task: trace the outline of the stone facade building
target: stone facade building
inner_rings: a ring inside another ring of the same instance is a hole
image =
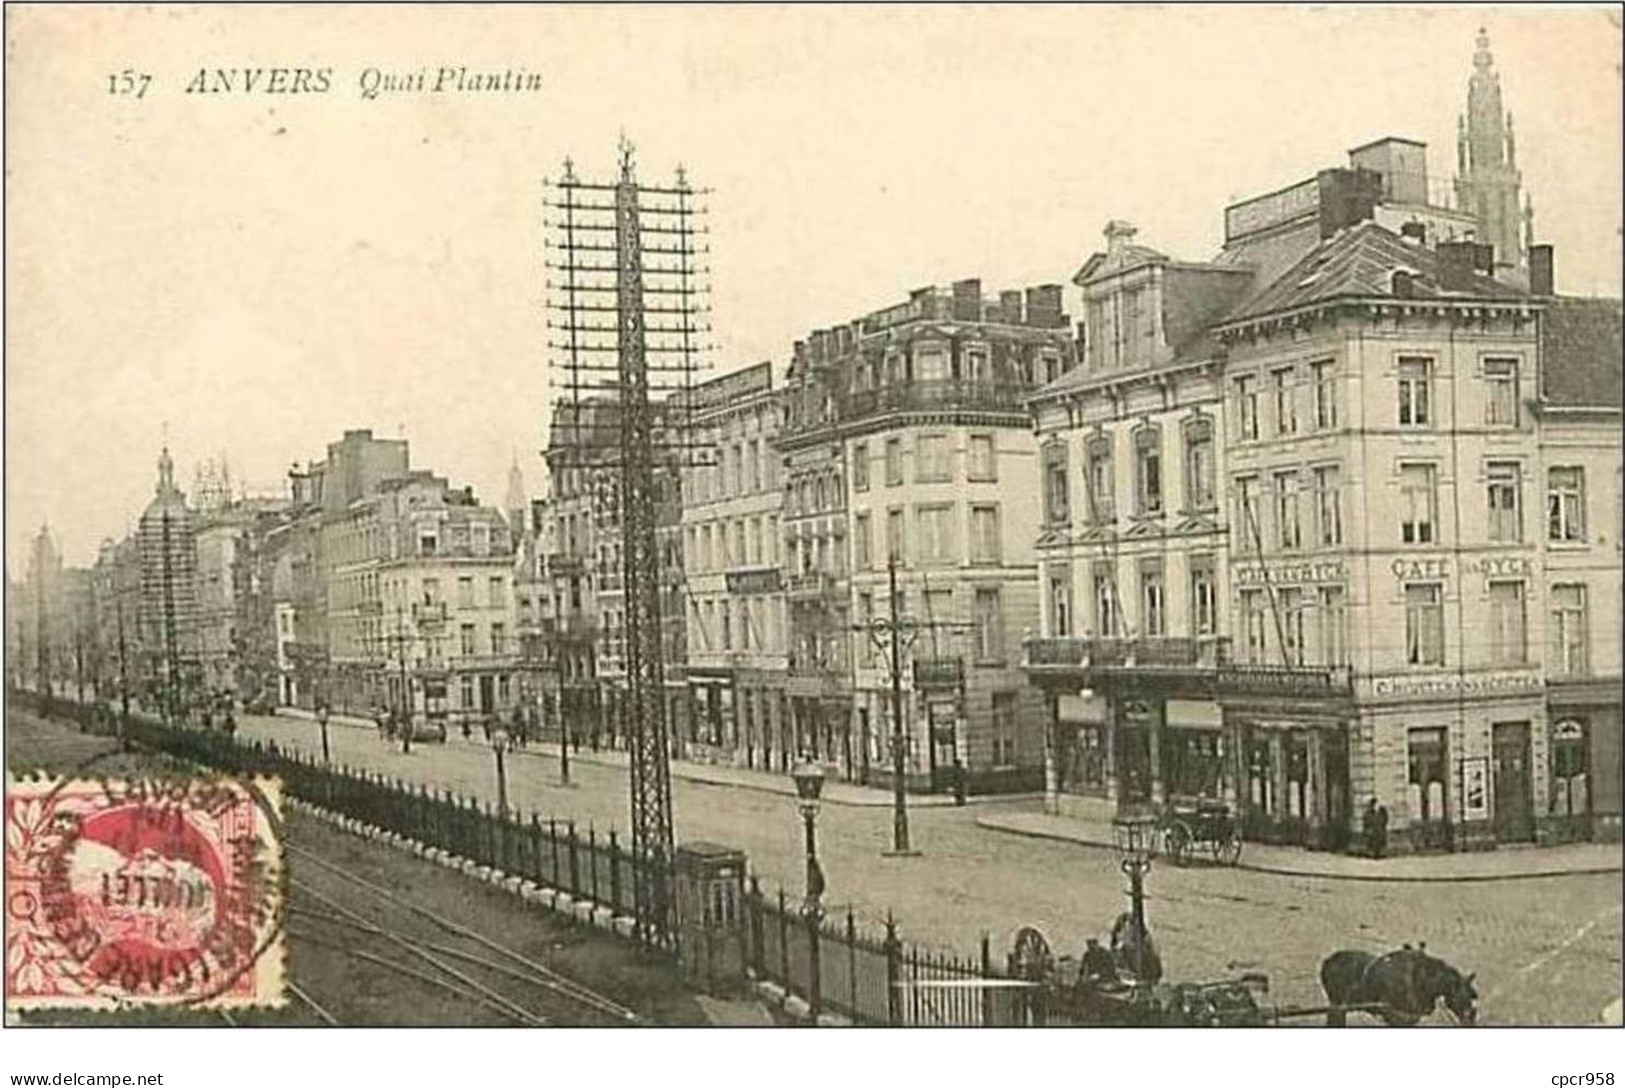
[[[865,782],[890,781],[893,695],[889,639],[877,638],[876,621],[890,621],[889,563],[896,560],[903,716],[907,780],[911,788],[948,788],[961,767],[971,790],[987,791],[1037,785],[1043,762],[1040,704],[1019,671],[1019,635],[1035,625],[1038,602],[1033,546],[1038,526],[1036,495],[1018,483],[1033,479],[1035,446],[1023,398],[1071,368],[1075,357],[1058,285],[984,297],[979,280],[966,280],[949,290],[921,289],[904,302],[799,342],[785,393],[786,417],[778,442],[785,464],[784,555],[790,618],[788,695],[798,743]]]
[[[785,601],[780,569],[779,518],[784,499],[773,444],[782,412],[772,387],[771,363],[762,363],[695,386],[686,408],[694,447],[708,451],[704,462],[685,467],[682,489],[682,551],[685,586],[679,605],[686,616],[686,675],[691,702],[684,744],[688,758],[786,770],[792,754],[785,704],[786,641]]]

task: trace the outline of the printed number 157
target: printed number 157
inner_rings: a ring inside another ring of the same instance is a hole
[[[139,99],[143,97],[152,79],[152,75],[127,69],[119,73],[109,75],[109,94],[121,96],[133,96]]]

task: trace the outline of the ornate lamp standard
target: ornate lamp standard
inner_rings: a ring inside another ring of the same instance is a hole
[[[495,757],[498,794],[498,813],[501,818],[506,819],[508,812],[507,790],[505,766],[505,754],[509,750],[511,739],[506,730],[499,726],[490,732],[490,741]]]
[[[1114,842],[1122,870],[1130,879],[1131,916],[1135,978],[1144,978],[1146,974],[1146,956],[1148,940],[1144,910],[1143,877],[1150,869],[1156,852],[1157,830],[1155,817],[1147,815],[1118,816],[1113,822]]]
[[[819,942],[823,912],[821,902],[825,881],[817,859],[815,823],[825,776],[822,766],[815,762],[806,761],[798,764],[792,772],[798,798],[798,806],[804,821],[806,852],[806,895],[803,906],[803,913],[808,929],[810,974],[809,985],[810,1022],[816,1027],[821,1009],[821,968]]]
[[[331,764],[329,736],[329,709],[324,700],[318,703],[316,709],[316,719],[320,728],[322,747],[322,752],[324,765]]]

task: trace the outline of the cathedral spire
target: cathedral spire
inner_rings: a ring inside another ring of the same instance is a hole
[[[1465,114],[1458,118],[1458,175],[1455,183],[1457,208],[1477,218],[1476,240],[1494,246],[1497,274],[1516,280],[1523,274],[1528,243],[1520,177],[1516,164],[1516,146],[1511,113],[1503,108],[1502,90],[1485,28],[1479,27]]]
[[[158,464],[158,480],[155,493],[162,495],[174,490],[173,473],[173,462],[167,444],[163,445]]]

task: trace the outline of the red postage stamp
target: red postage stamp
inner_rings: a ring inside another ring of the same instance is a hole
[[[8,781],[6,797],[6,1009],[118,1009],[155,1006],[224,1008],[281,1004],[283,871],[280,801],[276,783],[213,778],[110,781],[48,779]]]

